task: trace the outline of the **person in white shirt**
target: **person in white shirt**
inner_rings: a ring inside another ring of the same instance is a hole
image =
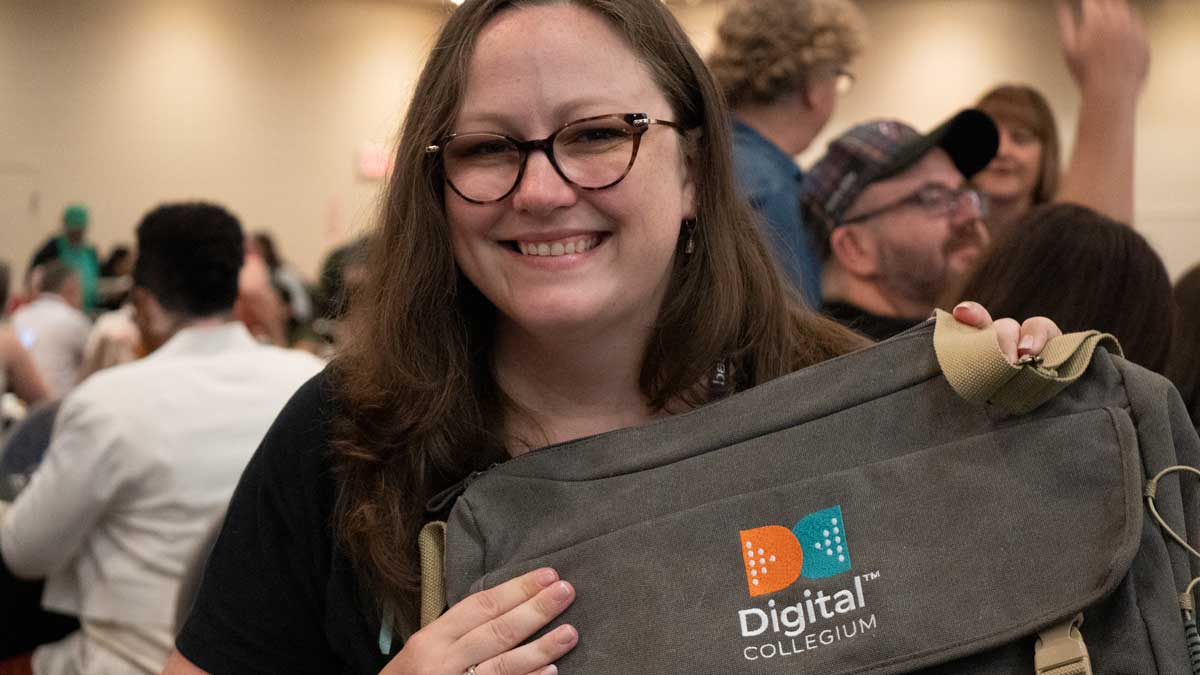
[[[14,312],[11,322],[18,339],[30,353],[37,368],[50,389],[53,398],[65,396],[78,383],[85,345],[91,328],[91,322],[80,309],[83,301],[83,291],[79,272],[61,262],[54,261],[45,264],[42,270],[39,295],[33,301]]]
[[[322,362],[309,354],[258,344],[242,324],[231,320],[243,255],[243,234],[236,218],[220,207],[195,203],[162,206],[145,216],[138,228],[139,255],[132,298],[148,357],[92,375],[64,400],[46,458],[11,507],[0,503],[0,557],[7,571],[21,579],[46,579],[42,605],[47,610],[79,617],[82,628],[63,640],[36,648],[31,657],[35,675],[127,675],[159,672],[172,646],[179,582],[197,558],[200,547],[221,518],[241,472],[279,410],[299,386],[322,369]]]

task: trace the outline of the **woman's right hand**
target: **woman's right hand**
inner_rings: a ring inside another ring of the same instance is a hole
[[[464,675],[473,665],[475,675],[554,675],[558,672],[554,662],[574,647],[579,635],[573,626],[562,625],[528,644],[520,644],[562,613],[575,599],[575,590],[569,583],[561,580],[553,569],[543,568],[528,573],[494,588],[471,595],[451,608],[443,615],[411,636],[402,649],[382,671],[380,675]]]

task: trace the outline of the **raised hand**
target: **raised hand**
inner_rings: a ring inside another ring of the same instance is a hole
[[[1080,0],[1078,16],[1069,2],[1060,2],[1058,8],[1060,38],[1068,68],[1082,90],[1099,88],[1112,93],[1135,97],[1140,92],[1148,73],[1150,53],[1144,26],[1126,0]]]

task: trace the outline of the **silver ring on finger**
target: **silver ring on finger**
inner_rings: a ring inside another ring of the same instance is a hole
[[[474,665],[471,665],[463,675],[477,675],[476,671],[478,664]]]

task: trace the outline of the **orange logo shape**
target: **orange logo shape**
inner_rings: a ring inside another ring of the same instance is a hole
[[[750,596],[759,596],[785,589],[799,578],[803,565],[803,550],[790,529],[780,526],[764,526],[753,529],[740,531],[743,559]]]

